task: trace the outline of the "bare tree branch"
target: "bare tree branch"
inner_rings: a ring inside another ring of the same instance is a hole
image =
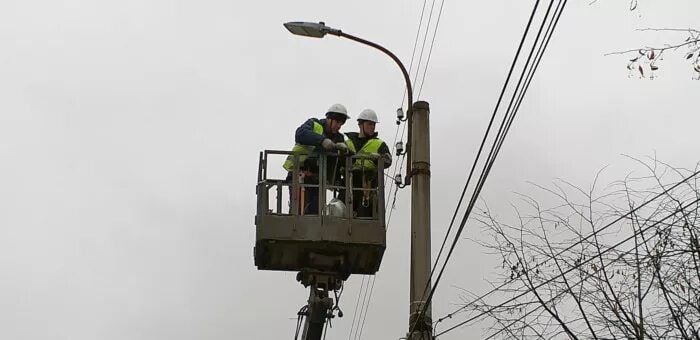
[[[697,170],[674,168],[654,158],[645,160],[628,156],[647,170],[642,176],[629,174],[623,179],[604,187],[598,185],[600,171],[596,176],[591,187],[586,191],[566,180],[556,180],[551,187],[532,185],[556,200],[547,208],[533,197],[520,194],[520,204],[513,206],[515,218],[512,224],[496,218],[486,205],[479,209],[475,219],[489,240],[478,242],[503,261],[492,287],[503,297],[512,297],[507,304],[497,304],[487,299],[464,299],[473,313],[468,320],[492,320],[488,338],[521,339],[587,338],[598,339],[697,339],[700,322],[700,223],[700,190]],[[603,231],[611,221],[618,226]]]

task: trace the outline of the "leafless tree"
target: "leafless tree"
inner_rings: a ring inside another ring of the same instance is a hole
[[[630,77],[636,74],[643,78],[654,79],[666,54],[674,54],[681,55],[689,64],[694,74],[693,79],[700,80],[700,30],[692,28],[643,28],[636,30],[641,32],[670,33],[678,35],[673,41],[657,46],[646,46],[620,51],[612,52],[604,55],[624,55],[628,57],[627,67]],[[638,10],[640,0],[630,0],[629,9],[633,12]],[[599,0],[592,0],[592,4]]]
[[[648,46],[622,51],[612,52],[604,55],[626,55],[630,57],[627,67],[630,77],[636,73],[643,78],[648,76],[649,79],[654,79],[666,52],[675,53],[680,51],[685,59],[689,61],[693,71],[695,72],[694,80],[700,80],[700,31],[695,29],[661,28],[643,28],[636,31],[677,32],[684,34],[685,40],[665,44],[662,46]]]
[[[480,244],[498,257],[502,264],[493,283],[497,299],[481,299],[467,308],[472,313],[478,313],[491,322],[487,330],[489,338],[520,339],[700,339],[700,223],[700,192],[698,170],[674,168],[654,159],[638,161],[647,170],[643,176],[630,175],[599,189],[597,176],[588,191],[559,179],[550,187],[536,186],[552,204],[545,206],[529,196],[522,196],[521,204],[514,206],[513,222],[506,222],[496,216],[487,208],[480,209],[476,219],[483,229]]]

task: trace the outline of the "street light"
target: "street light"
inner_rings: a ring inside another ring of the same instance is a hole
[[[319,38],[323,37],[328,33],[339,36],[342,32],[340,30],[329,28],[331,27],[326,26],[324,22],[315,23],[307,22],[289,22],[284,24],[285,28],[286,28],[292,33],[296,35]]]
[[[395,181],[400,188],[411,184],[411,178],[415,175],[414,184],[411,191],[411,252],[409,314],[409,334],[407,338],[414,339],[432,338],[431,306],[423,299],[424,287],[430,288],[431,265],[430,254],[430,177],[429,106],[427,102],[417,102],[415,116],[413,110],[412,88],[409,75],[401,61],[391,52],[377,44],[327,26],[322,22],[317,23],[301,22],[290,22],[283,25],[293,34],[310,37],[321,38],[328,34],[346,38],[375,48],[383,52],[394,60],[401,70],[406,83],[406,91],[408,98],[408,106],[406,116],[408,127],[408,140],[406,145],[407,163],[407,170],[405,182],[401,185],[401,174],[397,174]],[[403,121],[401,112],[396,112],[399,119]],[[414,157],[416,164],[411,164]],[[413,332],[418,328],[418,333]]]
[[[293,34],[307,37],[322,38],[327,34],[329,34],[345,38],[370,46],[379,50],[386,54],[394,60],[399,67],[405,79],[408,99],[407,117],[408,131],[408,140],[406,146],[406,152],[408,157],[407,164],[407,174],[405,184],[400,187],[410,185],[411,172],[411,148],[412,106],[413,102],[412,93],[412,87],[409,75],[401,61],[393,53],[382,46],[372,42],[343,32],[339,29],[336,29],[326,26],[324,22],[315,23],[309,22],[288,22],[283,25]]]

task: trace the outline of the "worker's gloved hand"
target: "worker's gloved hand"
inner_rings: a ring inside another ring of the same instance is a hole
[[[345,153],[349,150],[348,149],[347,145],[343,142],[337,142],[339,143],[335,143],[335,149],[343,153]]]
[[[326,138],[321,142],[321,146],[326,150],[328,151],[332,151],[335,149],[335,145],[333,141],[330,139]]]
[[[392,163],[392,159],[390,154],[386,153],[382,155],[383,160],[384,164],[385,169],[386,168],[390,167]]]

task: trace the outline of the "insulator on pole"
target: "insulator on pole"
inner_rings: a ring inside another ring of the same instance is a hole
[[[397,116],[397,125],[399,125],[402,120],[403,122],[405,115],[402,108],[400,108],[402,107],[398,108],[396,112]]]
[[[397,173],[395,176],[394,181],[395,179],[395,184],[398,186],[402,184],[403,183],[402,176],[400,173]]]
[[[396,144],[396,154],[397,156],[401,156],[404,152],[404,148],[403,143],[402,141],[398,141]]]

